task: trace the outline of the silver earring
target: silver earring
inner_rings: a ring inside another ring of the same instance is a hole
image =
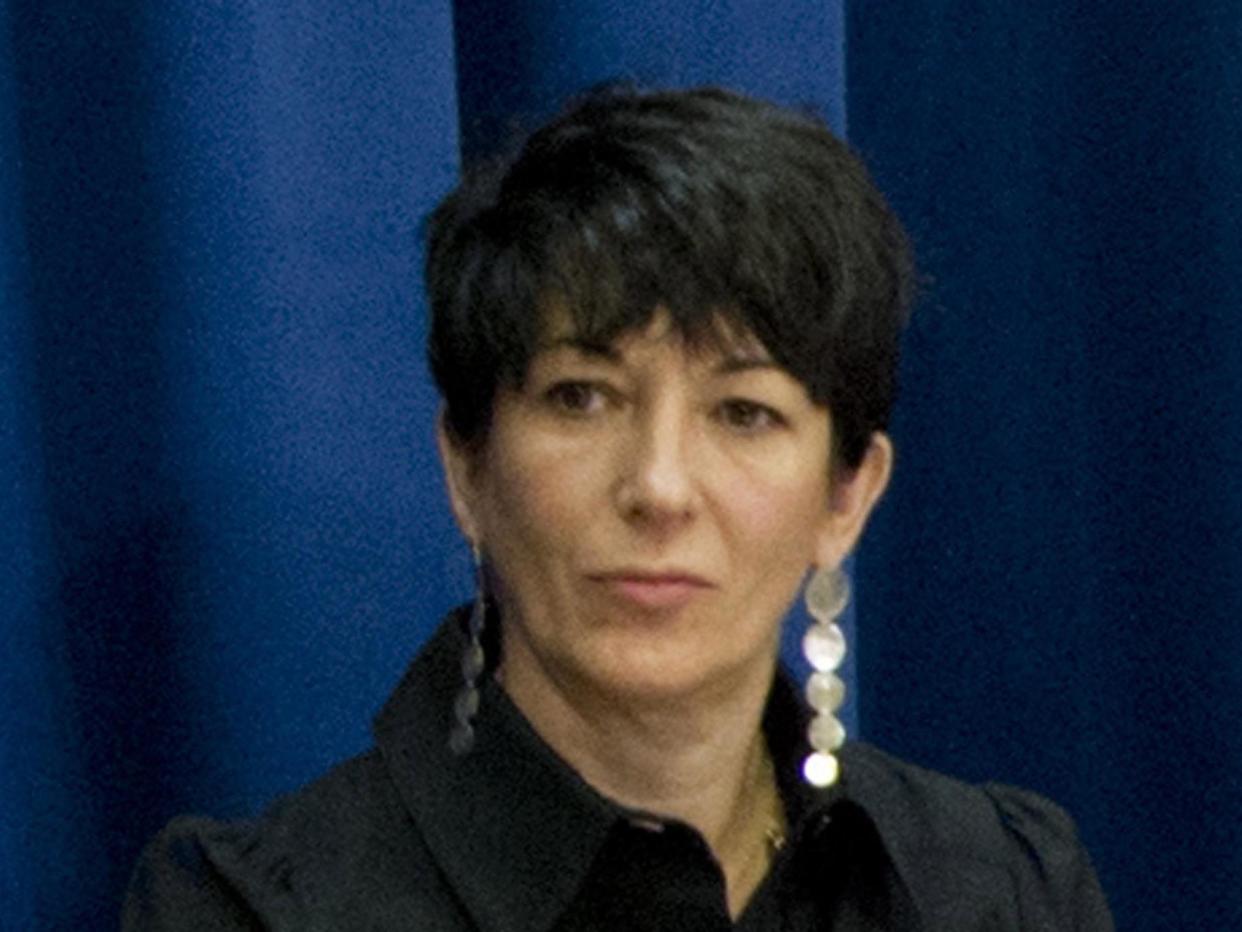
[[[803,762],[803,778],[813,787],[824,788],[836,783],[839,773],[839,765],[835,753],[845,741],[845,729],[835,714],[844,702],[845,685],[836,672],[846,654],[846,642],[842,631],[836,620],[848,604],[850,593],[848,577],[838,568],[817,567],[805,589],[805,601],[807,610],[814,620],[803,639],[803,654],[814,670],[807,683],[805,694],[807,701],[815,713],[808,727],[808,739],[812,751]]]
[[[486,615],[486,600],[482,559],[478,546],[472,544],[476,581],[476,593],[467,626],[467,642],[461,658],[462,685],[455,698],[453,712],[454,719],[449,738],[449,746],[453,753],[460,756],[467,754],[473,746],[475,737],[474,719],[478,712],[480,699],[478,685],[485,666],[485,656],[482,639]]]

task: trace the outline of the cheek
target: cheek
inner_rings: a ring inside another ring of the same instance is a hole
[[[728,489],[719,491],[718,496],[732,516],[731,527],[744,545],[770,560],[783,559],[806,565],[813,561],[816,536],[831,505],[826,463],[821,464],[818,458],[806,456],[777,457],[759,464],[750,464],[735,473]]]
[[[485,498],[490,532],[498,537],[496,544],[503,547],[517,562],[526,564],[543,562],[568,549],[582,530],[581,501],[588,484],[579,460],[553,445],[537,443],[529,437],[525,443],[499,445],[489,467],[489,477]]]
[[[735,522],[742,542],[740,546],[751,553],[756,562],[761,562],[783,577],[788,575],[800,578],[805,569],[815,561],[816,534],[819,524],[816,518],[826,506],[822,497],[811,494],[800,494],[756,495],[737,507],[745,509],[744,521]]]

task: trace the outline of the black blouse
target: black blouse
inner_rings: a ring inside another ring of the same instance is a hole
[[[596,793],[542,741],[497,685],[484,687],[474,750],[457,758],[447,748],[452,702],[459,681],[460,621],[451,618],[421,652],[375,722],[375,747],[275,805],[254,822],[225,823],[199,818],[176,819],[143,851],[125,902],[124,929],[463,930],[530,932],[610,930],[850,930],[1031,930],[1101,932],[1114,928],[1092,868],[1066,813],[1038,795],[998,785],[973,787],[901,762],[869,746],[851,742],[841,751],[842,780],[827,791],[813,790],[798,779],[806,712],[788,679],[778,675],[765,713],[764,728],[777,768],[791,830],[767,877],[735,924],[727,915],[723,875],[702,837],[689,826],[625,810]]]

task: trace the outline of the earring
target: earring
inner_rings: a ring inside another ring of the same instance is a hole
[[[803,763],[803,777],[813,787],[826,788],[836,782],[839,774],[839,764],[834,754],[845,741],[845,729],[835,714],[844,702],[845,685],[836,672],[846,652],[845,636],[836,621],[850,600],[849,578],[838,568],[817,567],[805,589],[805,602],[807,610],[814,620],[803,639],[803,654],[814,670],[807,683],[805,697],[815,714],[808,727],[808,740],[812,750]]]
[[[474,720],[479,708],[479,679],[485,667],[485,655],[482,643],[482,637],[486,615],[486,603],[483,566],[480,549],[477,544],[472,544],[476,581],[476,593],[467,626],[467,642],[461,658],[462,685],[455,698],[453,710],[454,721],[449,738],[449,746],[453,753],[459,756],[467,754],[473,746],[475,735]]]

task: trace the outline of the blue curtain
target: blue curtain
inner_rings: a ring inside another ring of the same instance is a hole
[[[1239,572],[1241,494],[1228,482],[1239,460],[1239,265],[1240,19],[1222,2],[1127,6],[1124,21],[1059,0],[1022,15],[976,4],[630,0],[436,0],[339,2],[0,0],[0,666],[0,928],[111,928],[136,848],[177,811],[241,815],[365,746],[370,716],[442,612],[469,593],[469,562],[452,529],[430,440],[436,401],[423,367],[419,222],[468,159],[503,145],[585,86],[613,78],[658,84],[717,82],[818,110],[862,149],[913,232],[928,281],[906,356],[895,484],[859,557],[854,730],[903,755],[962,775],[1032,784],[1072,806],[1126,929],[1221,928],[1242,923],[1238,715],[1242,689]]]
[[[444,2],[56,2],[15,0],[0,7],[3,213],[3,529],[4,632],[0,926],[7,928],[114,928],[121,890],[141,840],[175,809],[240,814],[365,746],[370,716],[439,610],[463,593],[428,432],[436,401],[423,373],[418,239],[420,218],[457,177],[457,125],[451,8]]]
[[[869,735],[913,758],[972,778],[1003,778],[1051,793],[1074,811],[1124,930],[1242,928],[1242,433],[1242,8],[1229,0],[1110,4],[1049,0],[1028,7],[930,0],[850,5],[847,95],[851,133],[911,230],[927,281],[908,344],[895,438],[899,453],[893,486],[860,557],[862,719]]]

